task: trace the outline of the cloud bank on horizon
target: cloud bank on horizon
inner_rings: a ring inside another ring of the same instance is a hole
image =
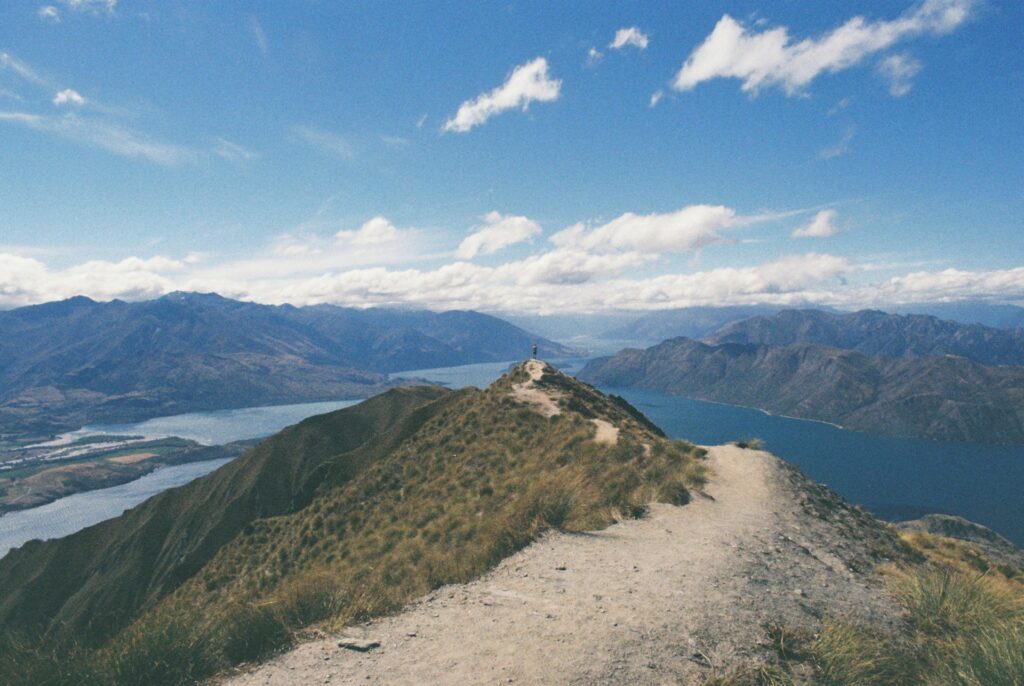
[[[704,305],[776,304],[787,305],[812,304],[851,307],[974,299],[1024,300],[1024,268],[977,271],[951,269],[915,272],[878,281],[852,281],[881,267],[871,263],[857,263],[841,256],[817,252],[794,254],[745,267],[723,267],[679,273],[639,273],[678,254],[692,254],[714,243],[730,244],[729,232],[765,224],[790,222],[807,211],[745,215],[725,206],[693,205],[669,213],[641,215],[628,212],[606,223],[578,223],[548,235],[545,245],[525,256],[484,264],[477,260],[534,240],[544,232],[539,223],[527,217],[490,212],[455,248],[433,255],[444,263],[431,269],[399,266],[421,260],[430,248],[423,232],[413,227],[399,228],[380,215],[355,228],[339,230],[331,236],[281,234],[256,258],[218,260],[197,253],[181,259],[129,257],[119,261],[90,260],[64,269],[53,269],[37,257],[0,251],[0,308],[9,308],[84,295],[100,300],[153,298],[175,291],[214,291],[230,297],[272,304],[337,304],[357,307],[411,305],[435,309],[469,308],[503,312],[544,314],[648,310]],[[836,233],[837,210],[825,209],[792,230],[793,237],[824,238]]]

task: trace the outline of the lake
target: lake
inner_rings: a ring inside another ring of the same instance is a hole
[[[8,513],[0,517],[0,558],[11,549],[33,539],[59,538],[118,515],[126,510],[163,491],[189,482],[227,463],[230,459],[219,459],[162,468],[131,482],[117,486],[71,495],[42,506],[26,510]]]
[[[221,466],[227,460],[212,460],[162,468],[137,480],[118,486],[75,494],[42,506],[0,516],[0,558],[10,549],[35,538],[44,540],[63,536],[113,517],[166,489],[182,485]],[[234,441],[268,436],[308,417],[355,405],[359,400],[332,401],[190,413],[151,419],[136,423],[86,426],[50,442],[53,446],[65,445],[80,438],[102,435],[141,436],[148,439],[175,436],[194,440],[207,445],[218,445]]]

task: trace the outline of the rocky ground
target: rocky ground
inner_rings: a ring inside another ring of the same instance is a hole
[[[645,518],[625,521],[602,531],[579,535],[552,534],[501,563],[494,571],[472,583],[441,588],[394,616],[346,629],[343,634],[307,642],[267,663],[241,671],[225,681],[234,686],[274,684],[501,684],[625,684],[698,683],[731,667],[756,664],[772,658],[771,624],[814,632],[826,617],[852,617],[885,625],[895,622],[899,610],[873,570],[880,564],[905,553],[890,530],[767,453],[730,446],[710,447],[708,460],[715,473],[704,494],[685,506],[653,505]],[[363,652],[338,645],[345,636],[380,644]]]

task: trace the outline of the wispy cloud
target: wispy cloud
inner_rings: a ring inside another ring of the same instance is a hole
[[[39,8],[37,12],[37,15],[41,20],[52,23],[60,23],[60,13],[57,7],[50,5],[46,5]]]
[[[304,125],[297,125],[292,127],[291,132],[294,137],[301,142],[321,152],[346,160],[352,160],[355,156],[352,146],[345,138],[338,134],[312,126]]]
[[[383,134],[380,137],[381,141],[387,145],[393,147],[404,147],[410,144],[410,139],[399,136]]]
[[[62,4],[66,6],[69,10],[80,12],[95,14],[99,14],[103,13],[110,14],[114,13],[119,0],[61,0]]]
[[[848,154],[851,150],[851,143],[856,133],[855,128],[851,127],[846,130],[841,138],[834,145],[826,147],[820,150],[818,154],[819,159],[823,160],[827,160],[839,157]]]
[[[890,94],[894,97],[903,97],[911,90],[913,77],[922,69],[922,64],[907,53],[889,55],[879,62],[878,71],[888,81]]]
[[[590,47],[587,53],[586,66],[589,67],[595,67],[602,61],[604,54],[595,47]]]
[[[163,165],[176,165],[196,161],[201,157],[198,152],[184,147],[159,141],[119,124],[80,116],[73,113],[58,116],[12,111],[0,111],[0,123],[14,124],[57,135],[77,143],[99,148],[124,157],[142,159]]]
[[[223,138],[217,138],[213,152],[220,157],[231,162],[242,163],[250,161],[259,157],[258,153],[240,144],[232,142]]]
[[[547,59],[539,57],[515,68],[502,85],[463,103],[459,108],[455,116],[448,120],[443,127],[443,131],[466,132],[484,123],[493,116],[508,110],[520,108],[525,112],[533,101],[544,102],[558,100],[562,81],[549,78]]]
[[[649,103],[649,107],[653,108],[653,107],[657,106],[664,96],[664,91],[661,89],[659,89],[650,95]]]
[[[38,86],[46,86],[50,83],[34,70],[25,63],[19,60],[9,53],[5,52],[0,52],[0,70],[4,70],[12,72],[24,81],[31,83]]]
[[[608,46],[610,49],[621,50],[628,46],[643,50],[647,48],[649,44],[649,36],[644,34],[637,26],[622,28],[617,30],[613,39]]]
[[[255,44],[263,56],[268,55],[268,43],[266,35],[259,21],[255,16],[250,16],[248,22],[248,28]]]
[[[765,88],[778,87],[790,95],[798,94],[820,74],[837,72],[855,66],[869,56],[889,48],[901,41],[925,34],[944,35],[954,30],[968,19],[974,0],[926,0],[893,20],[870,21],[860,16],[855,17],[821,37],[792,42],[786,26],[759,31],[750,28],[728,15],[723,16],[706,39],[692,52],[676,75],[672,85],[679,91],[689,90],[706,81],[718,78],[735,78],[742,81],[742,90],[754,94]]]

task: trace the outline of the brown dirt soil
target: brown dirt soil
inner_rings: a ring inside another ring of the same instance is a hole
[[[495,570],[470,584],[442,587],[396,615],[345,629],[344,636],[380,641],[381,646],[362,654],[338,646],[338,635],[307,642],[265,664],[225,680],[234,686],[274,684],[639,684],[698,683],[729,668],[756,665],[774,657],[766,626],[776,624],[798,630],[817,631],[825,617],[854,618],[892,627],[900,611],[874,570],[879,564],[906,554],[894,532],[769,454],[728,445],[709,448],[709,463],[715,473],[704,494],[686,506],[652,505],[648,516],[587,534],[551,534],[502,562]]]

